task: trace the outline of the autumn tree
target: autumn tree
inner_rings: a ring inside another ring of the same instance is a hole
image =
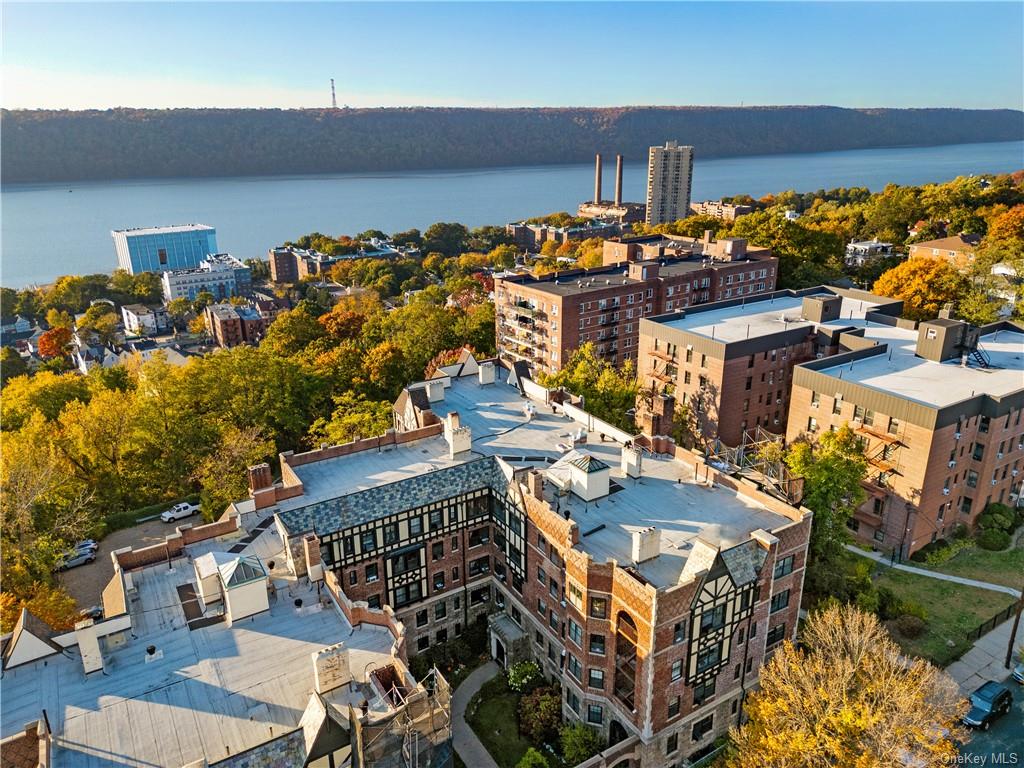
[[[802,650],[786,642],[760,672],[760,690],[752,695],[746,708],[749,721],[731,731],[734,747],[727,768],[829,768],[833,766],[876,768],[903,765],[937,768],[954,764],[959,753],[955,742],[966,737],[957,723],[964,706],[957,685],[947,674],[921,659],[907,659],[875,616],[850,606],[835,606],[811,615],[802,632]]]
[[[72,331],[66,327],[54,327],[42,334],[39,339],[38,344],[38,351],[41,357],[46,358],[52,358],[63,357],[66,355],[72,339]]]
[[[543,687],[532,691],[524,695],[519,702],[519,720],[521,732],[533,743],[538,745],[553,742],[558,735],[558,731],[561,724],[561,697],[557,689]]]
[[[0,387],[5,386],[9,380],[18,376],[25,375],[28,371],[27,364],[16,350],[9,346],[0,347]]]
[[[600,752],[605,747],[605,743],[597,731],[581,722],[576,722],[570,725],[564,726],[560,731],[560,741],[563,758],[568,765],[576,765],[589,759]]]
[[[881,275],[872,288],[874,293],[903,301],[903,316],[915,320],[934,319],[946,303],[956,304],[968,290],[969,282],[954,266],[944,259],[927,257],[920,257],[907,260]]]
[[[584,342],[558,372],[550,374],[542,372],[537,373],[538,384],[550,388],[563,388],[575,395],[583,397],[586,411],[627,431],[633,431],[635,427],[631,411],[635,406],[638,386],[632,362],[627,360],[618,368],[609,362],[598,358],[596,348],[592,342]]]
[[[169,316],[175,328],[180,327],[186,317],[192,309],[192,304],[186,297],[178,297],[168,302],[166,308]]]
[[[89,307],[82,318],[77,324],[79,332],[93,333],[102,345],[110,344],[116,339],[119,332],[120,319],[115,309],[105,302],[99,302]]]
[[[245,497],[248,490],[246,468],[272,457],[274,450],[274,443],[266,437],[263,430],[259,426],[237,427],[228,425],[225,429],[215,450],[211,451],[197,468],[194,478],[201,486],[201,503],[204,516],[209,520],[217,518],[231,502]]]
[[[374,437],[382,434],[392,426],[392,404],[389,400],[376,401],[352,392],[346,392],[334,399],[334,410],[329,418],[318,418],[310,428],[308,441],[311,446],[318,446],[325,443],[333,445],[346,443],[358,438]]]

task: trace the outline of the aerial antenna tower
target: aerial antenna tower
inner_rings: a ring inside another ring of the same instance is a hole
[[[331,87],[331,103],[332,109],[337,109],[337,104],[335,88],[335,83],[333,78],[330,79]]]

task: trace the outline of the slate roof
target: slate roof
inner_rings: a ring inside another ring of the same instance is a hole
[[[291,535],[313,530],[319,535],[328,534],[404,511],[480,489],[489,488],[502,493],[508,485],[495,457],[490,456],[447,468],[440,469],[410,478],[358,491],[347,495],[278,513],[278,517]]]
[[[731,548],[722,550],[720,554],[735,584],[742,585],[755,580],[766,558],[767,551],[755,541],[751,539]]]

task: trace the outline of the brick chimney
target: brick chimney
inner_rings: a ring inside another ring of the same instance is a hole
[[[528,488],[530,495],[539,500],[543,500],[543,473],[538,470],[531,470],[527,479]]]
[[[257,491],[273,486],[273,480],[270,465],[266,462],[248,467],[248,477],[250,494],[254,496]]]
[[[303,546],[304,556],[307,568],[307,573],[311,580],[317,580],[322,577],[323,570],[321,562],[320,539],[314,534],[310,533],[303,536]]]

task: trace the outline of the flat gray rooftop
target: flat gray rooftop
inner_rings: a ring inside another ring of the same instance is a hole
[[[1000,397],[1024,388],[1024,333],[1002,330],[981,337],[980,346],[990,358],[992,368],[980,368],[973,362],[963,367],[958,359],[940,363],[920,358],[915,353],[919,332],[860,321],[854,324],[865,329],[865,337],[887,345],[891,354],[881,354],[845,364],[821,369],[817,372],[894,394],[932,407],[941,408],[984,394]]]
[[[752,299],[737,305],[704,311],[691,309],[686,311],[686,316],[678,319],[653,321],[666,327],[682,330],[726,343],[765,336],[802,326],[813,327],[820,325],[832,327],[854,326],[856,320],[863,321],[866,313],[879,305],[873,302],[843,297],[839,320],[818,324],[801,317],[803,297],[781,296],[770,299]]]
[[[603,499],[586,504],[573,495],[562,501],[584,534],[603,523],[602,531],[581,536],[579,547],[601,562],[613,557],[620,565],[630,565],[632,531],[652,525],[661,530],[661,556],[637,568],[656,587],[676,584],[696,536],[725,548],[746,540],[754,529],[772,530],[788,523],[789,519],[723,487],[710,488],[694,480],[693,467],[678,460],[645,456],[641,480],[626,478],[620,469],[622,446],[591,431],[548,406],[529,400],[505,382],[506,372],[499,370],[496,384],[480,386],[475,377],[453,379],[443,402],[432,403],[432,411],[442,418],[453,410],[459,413],[461,425],[472,429],[472,452],[449,460],[447,443],[440,437],[421,440],[382,452],[370,451],[335,458],[295,468],[307,488],[307,495],[280,503],[273,511],[310,505],[310,494],[319,501],[385,483],[414,478],[429,471],[496,455],[517,467],[534,466],[544,470],[573,448],[597,457],[609,465],[611,478],[620,488]],[[400,504],[386,514],[401,511],[402,493],[394,495]],[[582,431],[587,441],[573,443]],[[331,523],[325,520],[317,529],[328,529]],[[528,416],[526,405],[531,404],[533,412]]]
[[[386,629],[364,625],[355,631],[334,608],[318,608],[316,589],[300,584],[279,592],[269,611],[227,626],[223,623],[189,631],[175,587],[195,580],[192,564],[184,558],[174,561],[172,571],[165,564],[134,572],[140,598],[131,605],[134,639],[108,655],[107,673],[98,672],[86,677],[76,649],[4,672],[2,683],[2,736],[16,733],[46,710],[54,733],[54,765],[92,768],[120,766],[180,766],[206,758],[210,763],[296,729],[314,686],[311,653],[343,640],[351,650],[351,667],[354,673],[372,663],[389,664],[392,636]],[[152,643],[158,650],[155,659],[146,663],[146,647]],[[306,607],[297,612],[293,600],[302,597]]]

